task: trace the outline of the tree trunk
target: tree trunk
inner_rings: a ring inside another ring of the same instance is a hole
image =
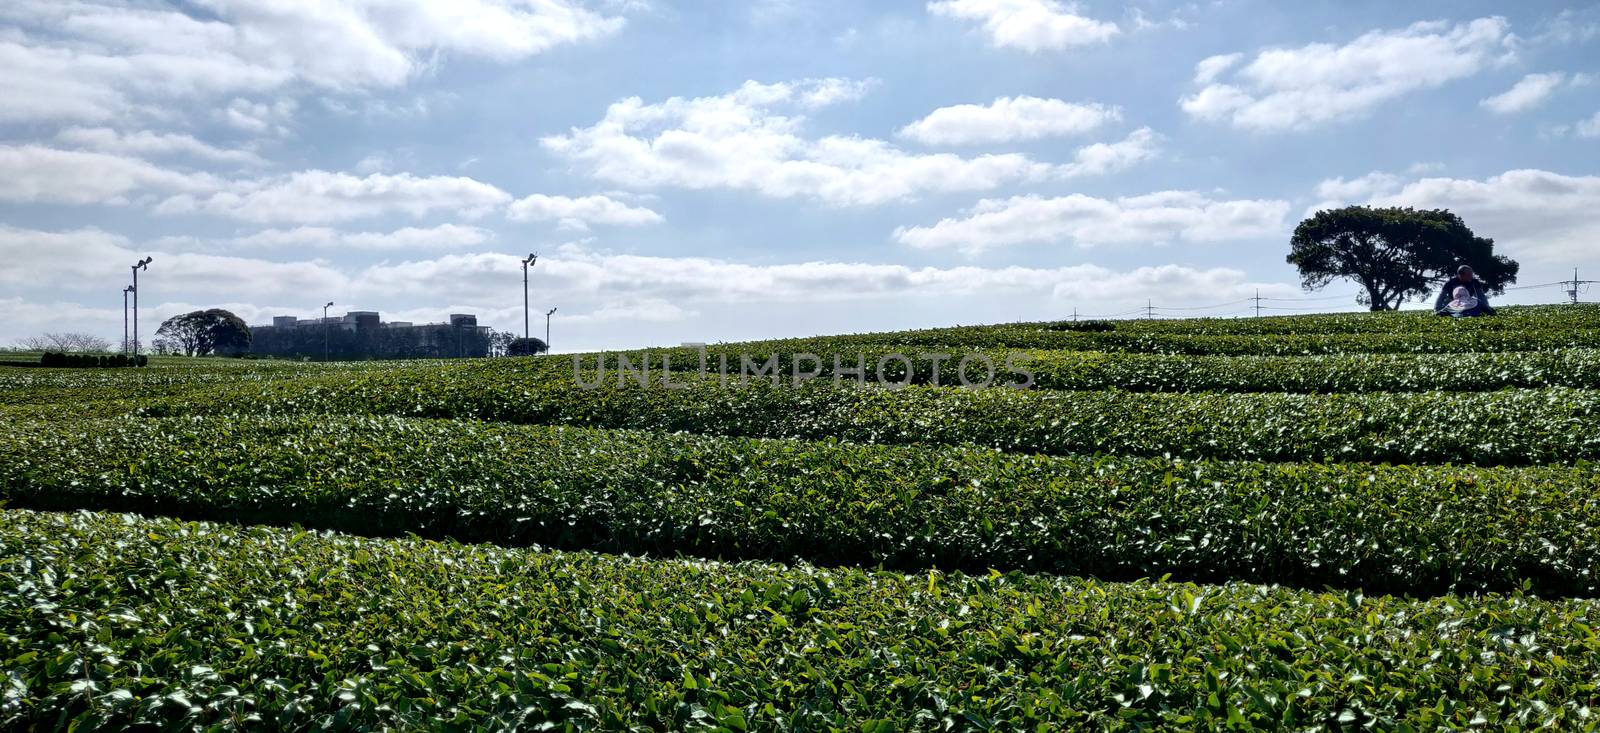
[[[1369,310],[1375,312],[1388,310],[1387,299],[1383,294],[1381,289],[1378,285],[1364,283],[1369,299]]]

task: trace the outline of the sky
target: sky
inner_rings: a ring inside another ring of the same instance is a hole
[[[436,322],[464,312],[497,329],[522,332],[522,257],[539,254],[529,276],[533,335],[542,337],[547,309],[556,352],[1117,314],[1155,307],[1160,315],[1253,314],[1257,293],[1269,314],[1357,308],[1348,281],[1307,293],[1285,258],[1293,226],[1316,209],[1354,203],[1450,209],[1522,265],[1522,286],[1600,272],[1600,4],[1537,2],[952,0],[877,2],[849,0],[10,0],[0,4],[0,345],[43,332],[81,331],[120,341],[123,291],[136,260],[154,258],[138,281],[144,341],[163,318],[198,308],[225,307],[255,325],[279,316],[376,309],[388,320]],[[1560,286],[1515,289],[1498,303],[1560,301]]]

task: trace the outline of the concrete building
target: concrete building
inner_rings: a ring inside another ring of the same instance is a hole
[[[415,358],[466,358],[488,356],[490,328],[478,325],[475,314],[450,314],[448,323],[416,324],[409,322],[383,322],[378,311],[351,311],[339,317],[301,319],[293,316],[274,316],[271,324],[251,327],[253,342],[251,351],[258,354],[297,358],[351,360]]]

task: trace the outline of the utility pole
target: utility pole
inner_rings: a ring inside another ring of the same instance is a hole
[[[1579,280],[1578,269],[1574,268],[1573,280],[1563,282],[1571,286],[1571,288],[1567,290],[1571,303],[1575,305],[1579,302],[1578,297],[1582,286],[1592,284],[1600,283],[1600,281]]]
[[[530,338],[529,323],[529,317],[528,272],[530,267],[536,263],[537,257],[537,253],[530,253],[527,258],[521,260],[524,278],[524,340]]]
[[[1153,299],[1147,299],[1147,306],[1146,319],[1153,319]]]
[[[129,302],[129,294],[135,291],[132,285],[123,288],[124,304],[124,338],[122,344],[122,352],[128,355],[130,346],[129,335],[129,314],[128,310]]]
[[[131,267],[133,280],[132,289],[133,298],[132,319],[132,340],[133,354],[137,355],[140,350],[138,324],[138,272],[142,269],[146,269],[153,258],[147,256]]]
[[[1259,293],[1259,287],[1255,291],[1254,301],[1255,315],[1258,319],[1261,315],[1261,303],[1262,299]]]
[[[1075,306],[1073,312],[1073,320],[1074,322],[1078,321],[1078,310]]]
[[[324,340],[324,361],[329,361],[329,333],[328,310],[335,303],[330,301],[323,306],[323,324]]]
[[[551,317],[557,310],[557,308],[553,307],[546,314],[546,337],[545,341],[546,345],[546,353],[549,353],[550,335],[550,321]]]

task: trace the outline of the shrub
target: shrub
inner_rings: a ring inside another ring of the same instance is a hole
[[[100,514],[51,515],[0,511],[0,652],[16,680],[0,719],[6,728],[202,729],[236,727],[286,729],[826,730],[1327,729],[1582,728],[1592,714],[1600,668],[1600,605],[1593,601],[1547,602],[1521,595],[1411,600],[1233,584],[1206,587],[1162,582],[1113,583],[1008,574],[899,573],[625,558],[179,522]]]
[[[1110,321],[1098,320],[1084,320],[1082,321],[1061,321],[1042,324],[1043,328],[1056,331],[1081,332],[1109,332],[1115,330],[1116,324]]]
[[[99,508],[240,521],[299,523],[368,534],[416,533],[460,539],[616,551],[914,568],[1018,569],[1122,579],[1168,574],[1194,581],[1246,580],[1312,587],[1327,585],[1406,593],[1532,589],[1542,594],[1593,595],[1599,591],[1600,476],[1588,468],[1431,467],[1019,456],[959,447],[892,447],[378,418],[269,418],[231,417],[56,423],[9,422],[0,432],[0,498],[16,506],[56,509]]]

